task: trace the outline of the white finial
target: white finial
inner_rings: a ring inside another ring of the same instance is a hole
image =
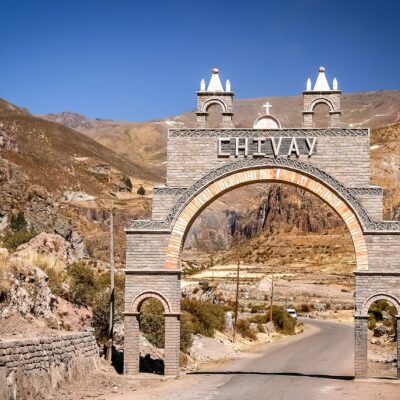
[[[266,104],[265,104],[261,107],[264,107],[266,110],[266,115],[270,115],[269,107],[270,109],[272,106],[267,100]]]
[[[313,90],[316,91],[329,91],[331,90],[329,86],[328,82],[325,75],[325,68],[321,66],[319,69],[319,73]]]
[[[333,90],[338,90],[338,82],[336,78],[334,78],[333,81]]]
[[[227,92],[231,92],[231,84],[229,79],[227,80],[226,81],[226,90]]]
[[[200,83],[200,91],[205,91],[206,89],[205,81],[203,78]]]
[[[212,71],[212,75],[207,89],[208,92],[224,92],[224,90],[221,82],[219,76],[219,70],[218,68],[214,68]]]
[[[311,91],[312,89],[311,90],[312,86],[311,80],[309,77],[306,84],[306,89],[307,91]]]

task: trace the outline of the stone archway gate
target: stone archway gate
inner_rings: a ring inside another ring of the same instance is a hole
[[[368,129],[347,129],[339,128],[317,129],[287,129],[267,130],[227,128],[226,129],[202,129],[169,130],[167,149],[168,156],[166,185],[154,188],[153,197],[152,220],[132,221],[126,232],[127,236],[125,308],[124,374],[135,374],[139,373],[139,325],[140,305],[148,296],[161,299],[165,312],[165,375],[177,375],[179,371],[180,301],[180,267],[179,258],[186,235],[192,223],[205,207],[224,193],[237,187],[256,182],[279,182],[298,186],[317,195],[333,208],[346,224],[351,235],[356,255],[355,330],[355,377],[367,376],[367,355],[368,307],[374,300],[389,299],[398,309],[397,326],[400,333],[400,222],[382,221],[383,207],[383,193],[381,187],[370,186],[370,133]],[[400,335],[398,335],[398,353],[400,348]]]
[[[365,376],[367,355],[367,318],[369,299],[388,298],[396,305],[400,305],[400,262],[399,223],[382,221],[382,188],[370,186],[369,133],[368,129],[286,129],[270,131],[229,129],[221,130],[173,130],[169,131],[167,186],[154,188],[152,221],[133,221],[127,231],[126,282],[126,302],[125,373],[138,373],[139,347],[137,303],[146,296],[161,298],[165,308],[166,328],[166,375],[178,374],[179,350],[180,281],[179,255],[185,236],[196,217],[209,203],[227,191],[246,184],[258,182],[281,182],[299,186],[314,193],[328,203],[343,219],[351,233],[356,255],[356,261],[355,366],[356,376]],[[281,141],[282,155],[255,157],[254,153],[261,138],[268,152],[267,141]],[[285,155],[293,139],[297,141],[304,154]],[[315,142],[312,156],[306,154],[306,138]],[[247,158],[243,147],[246,140],[248,148]],[[239,155],[235,155],[236,147],[239,147]]]

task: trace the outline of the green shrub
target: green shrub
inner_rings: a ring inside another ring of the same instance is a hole
[[[165,326],[164,312],[164,308],[161,302],[156,299],[150,298],[144,302],[140,310],[141,314],[140,319],[140,329],[143,334],[151,344],[158,348],[164,348]]]
[[[223,306],[193,299],[183,299],[181,306],[182,310],[190,314],[190,318],[193,329],[193,334],[201,334],[209,337],[213,337],[216,330],[223,331],[225,327],[225,309]]]
[[[62,297],[68,297],[67,292],[68,289],[66,285],[67,278],[67,274],[65,270],[60,267],[56,265],[51,265],[44,263],[37,266],[44,271],[48,277],[48,285],[53,294]]]
[[[190,313],[184,312],[181,314],[180,323],[180,350],[184,353],[188,353],[192,345],[193,341],[194,327]]]
[[[25,231],[28,229],[28,225],[23,211],[20,211],[16,214],[11,215],[10,224],[10,229],[13,231]]]
[[[98,294],[96,282],[96,278],[93,270],[90,266],[83,262],[78,262],[71,265],[67,268],[67,272],[69,287],[69,300],[77,304],[82,305],[93,306],[94,300]]]
[[[95,329],[97,340],[102,343],[106,342],[109,326],[109,316],[111,295],[110,290],[110,274],[107,272],[95,277],[96,295],[91,299],[93,300],[91,306],[93,310],[93,325]],[[117,274],[114,275],[114,323],[120,323],[123,321],[124,301],[124,281],[125,279],[124,274]]]
[[[258,332],[263,333],[265,333],[265,330],[263,324],[259,323],[258,322],[257,327]]]
[[[255,305],[253,306],[252,306],[250,311],[252,314],[262,312],[260,311],[265,311],[266,309],[265,305]]]
[[[311,312],[314,308],[315,307],[311,304],[303,303],[301,305],[297,307],[297,311],[302,312]]]
[[[368,321],[368,328],[369,330],[373,330],[375,329],[377,324],[376,325],[376,320],[371,314]]]
[[[3,239],[3,247],[7,248],[10,252],[14,252],[21,245],[28,242],[37,235],[37,232],[33,229],[26,230],[24,229],[25,230],[14,231],[10,231],[6,233]]]
[[[239,319],[237,322],[236,329],[239,334],[243,337],[244,337],[248,338],[252,340],[256,340],[256,332],[251,328],[249,320],[245,319]]]
[[[279,306],[273,306],[273,322],[276,328],[283,333],[290,335],[295,334],[296,320],[288,314],[286,310]],[[270,321],[270,315],[269,308],[265,314],[260,314],[250,318],[249,321],[253,323],[257,323],[265,324]]]

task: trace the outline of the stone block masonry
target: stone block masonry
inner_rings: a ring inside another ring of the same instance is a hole
[[[47,394],[58,387],[62,382],[74,380],[83,376],[92,370],[97,368],[99,361],[99,350],[93,332],[59,333],[43,337],[37,337],[30,339],[6,340],[0,340],[0,400],[23,400],[38,399],[42,394]]]

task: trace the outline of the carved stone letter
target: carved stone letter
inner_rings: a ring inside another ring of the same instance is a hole
[[[272,145],[273,153],[275,157],[279,156],[279,151],[281,146],[282,140],[284,138],[280,137],[279,136],[278,141],[277,145],[275,142],[275,138],[271,137],[271,141]]]
[[[230,153],[228,152],[222,152],[222,144],[225,143],[230,143],[230,138],[219,138],[218,141],[218,157],[229,157],[230,155]]]
[[[254,143],[257,143],[257,151],[254,153],[253,154],[254,157],[265,157],[266,154],[262,152],[261,151],[261,144],[265,142],[265,138],[254,138]]]
[[[297,156],[297,158],[300,154],[297,143],[296,138],[292,138],[292,140],[289,148],[288,155],[289,156],[294,152],[295,152]]]
[[[237,138],[239,137],[235,138],[235,156],[238,157],[239,155],[239,150],[244,150],[244,156],[247,157],[248,155],[248,138]],[[244,140],[244,144],[239,144],[240,139]]]
[[[316,143],[317,137],[311,138],[306,137],[305,139],[308,147],[309,147],[309,151],[308,155],[309,157],[313,154],[315,145]]]

